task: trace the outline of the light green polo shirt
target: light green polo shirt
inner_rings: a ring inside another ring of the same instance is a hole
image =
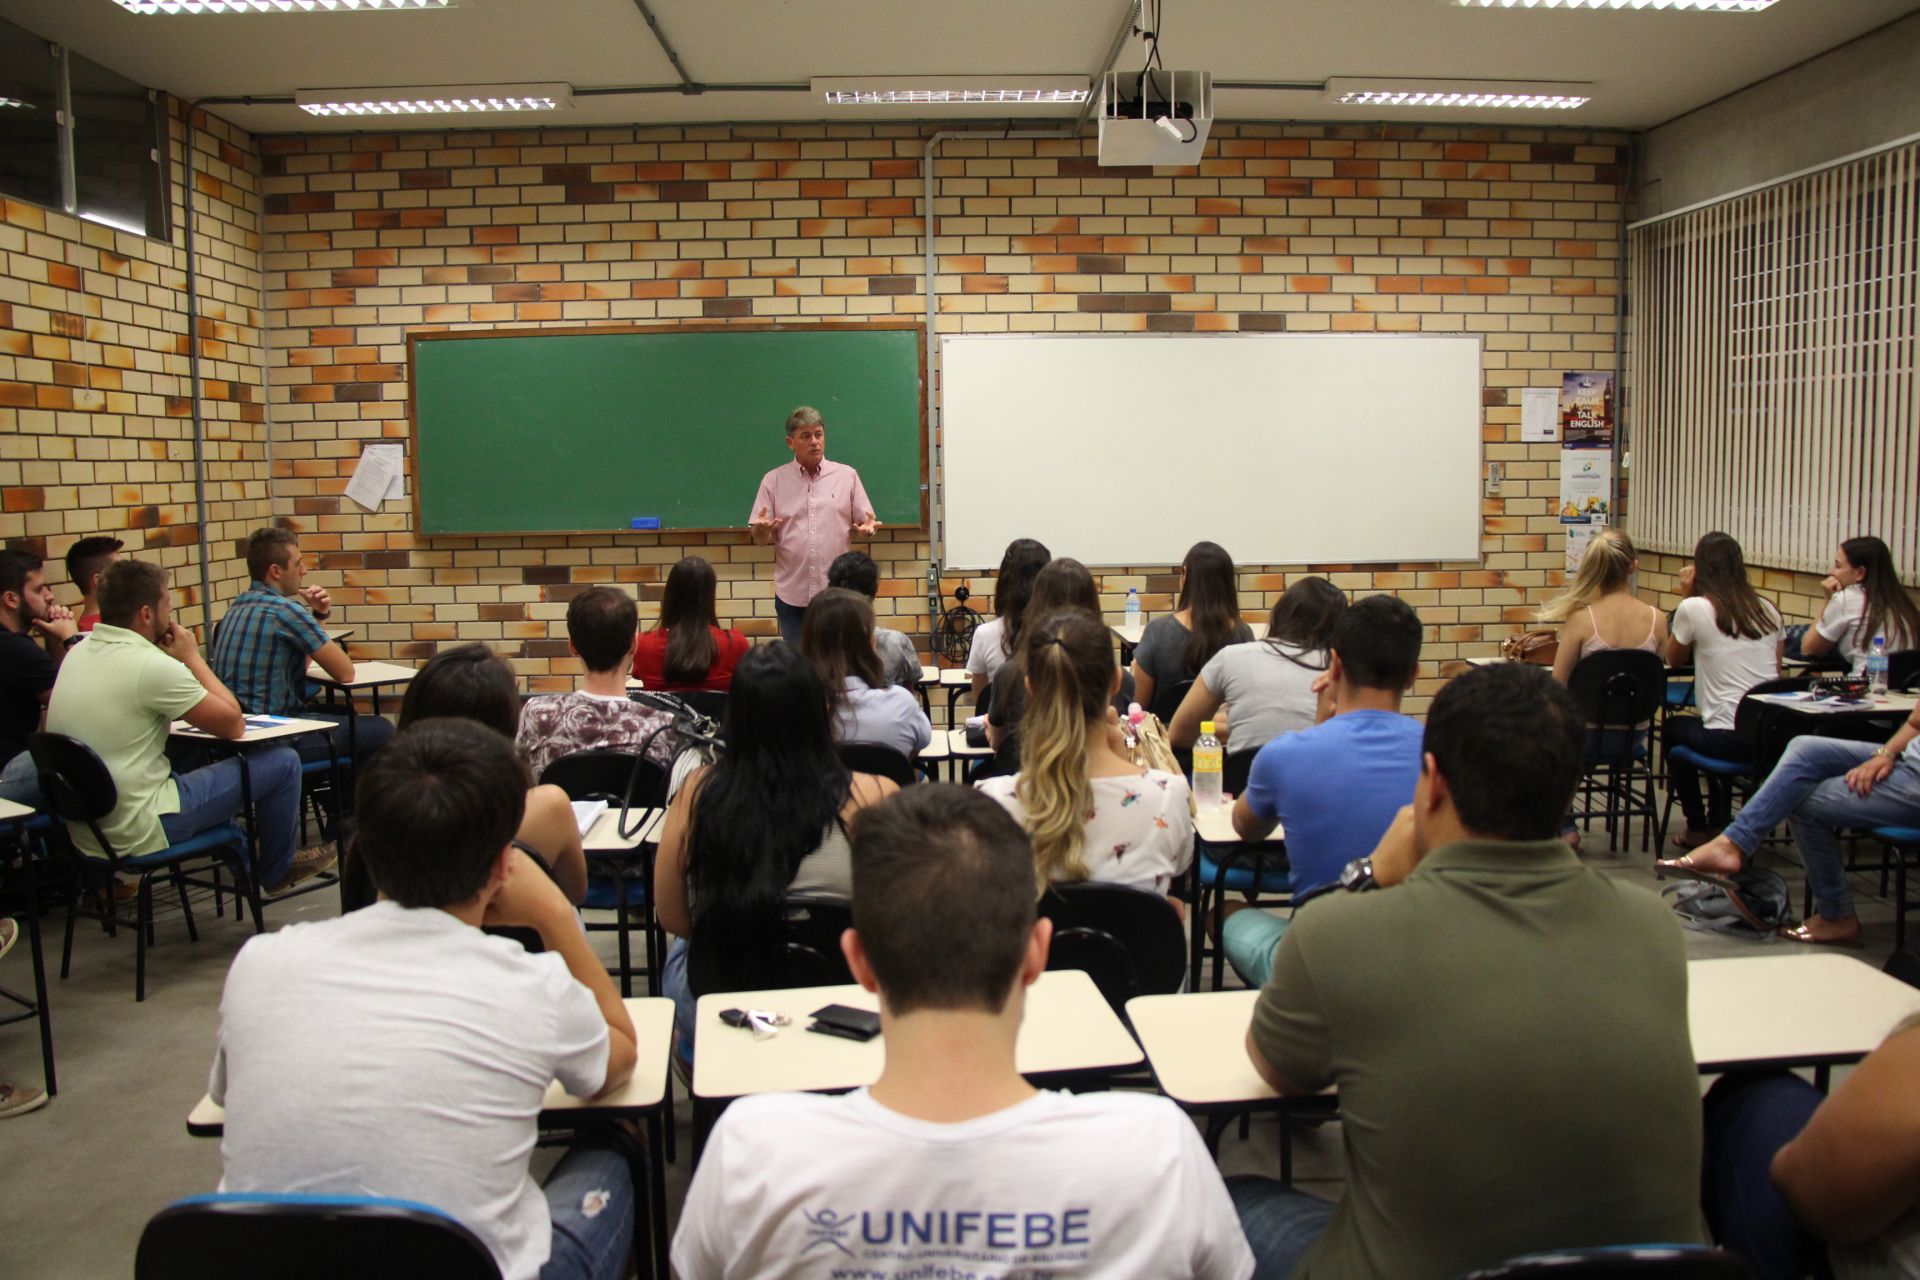
[[[1704,1242],[1698,1211],[1702,1135],[1700,1089],[1690,1041],[1683,932],[1657,896],[1585,868],[1562,841],[1461,842],[1433,851],[1404,884],[1378,892],[1330,895],[1299,914],[1280,942],[1271,979],[1256,1004],[1252,1034],[1262,1053],[1292,1086],[1313,1091],[1337,1085],[1348,1171],[1347,1194],[1294,1274],[1295,1278],[1452,1277],[1539,1249],[1637,1242]]]
[[[87,641],[75,647],[64,659],[48,707],[47,730],[80,739],[100,755],[114,779],[118,794],[116,808],[98,825],[121,857],[154,852],[167,846],[160,817],[180,810],[179,795],[164,749],[172,721],[186,714],[208,694],[186,666],[134,631],[98,623]],[[105,854],[84,825],[69,824],[70,834],[81,851],[96,856]]]

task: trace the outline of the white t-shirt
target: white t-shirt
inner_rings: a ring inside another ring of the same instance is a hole
[[[1095,808],[1086,825],[1083,857],[1093,881],[1123,884],[1164,894],[1192,862],[1194,829],[1189,803],[1189,785],[1182,775],[1150,769],[1142,776],[1091,779]],[[976,786],[1001,804],[1025,827],[1027,817],[1017,793],[1017,775],[991,778]]]
[[[1199,678],[1229,710],[1227,749],[1232,754],[1254,751],[1275,737],[1314,726],[1319,702],[1311,687],[1328,667],[1328,655],[1323,651],[1306,650],[1292,644],[1272,644],[1264,640],[1226,646],[1218,651],[1202,670]]]
[[[1692,646],[1695,671],[1695,701],[1707,729],[1731,730],[1734,726],[1736,709],[1743,696],[1757,684],[1778,677],[1778,649],[1783,629],[1778,611],[1768,602],[1762,601],[1772,624],[1768,634],[1758,639],[1729,636],[1719,629],[1715,609],[1706,598],[1697,596],[1684,599],[1674,613],[1671,634],[1678,643]]]
[[[1253,1273],[1253,1259],[1224,1184],[1190,1120],[1167,1099],[1136,1094],[1044,1092],[1000,1112],[952,1125],[921,1121],[890,1111],[863,1089],[844,1097],[780,1094],[743,1098],[732,1105],[713,1130],[687,1195],[671,1256],[680,1280],[863,1277],[1157,1277],[1242,1280]]]
[[[979,626],[973,634],[965,669],[970,673],[991,678],[1009,658],[1002,646],[1002,637],[1005,631],[1005,619],[996,617]]]
[[[594,998],[555,954],[529,954],[516,942],[487,935],[436,909],[408,909],[384,901],[332,921],[298,924],[247,940],[231,967],[222,999],[220,1041],[208,1093],[226,1107],[221,1191],[390,1196],[431,1204],[456,1218],[484,1239],[507,1280],[534,1280],[550,1253],[551,1227],[546,1200],[527,1172],[544,1091],[556,1077],[573,1094],[589,1095],[605,1084],[610,1036]]]
[[[1917,640],[1897,633],[1889,634],[1884,621],[1872,637],[1865,633],[1866,596],[1863,585],[1852,584],[1835,593],[1828,602],[1814,628],[1822,637],[1835,644],[1838,655],[1849,664],[1852,675],[1863,675],[1875,636],[1883,638],[1888,653],[1911,646]]]

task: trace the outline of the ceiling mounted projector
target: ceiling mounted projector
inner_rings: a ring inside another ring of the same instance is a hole
[[[1150,70],[1139,72],[1110,71],[1101,80],[1098,159],[1102,166],[1197,166],[1201,161],[1213,117],[1210,72]]]

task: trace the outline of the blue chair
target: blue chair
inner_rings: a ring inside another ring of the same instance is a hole
[[[1895,877],[1894,893],[1896,917],[1896,948],[1903,947],[1905,942],[1905,922],[1910,901],[1907,889],[1908,864],[1913,857],[1920,854],[1920,827],[1883,826],[1869,830],[1868,834],[1888,849],[1888,859],[1893,865]]]
[[[134,1280],[249,1280],[269,1274],[277,1280],[333,1280],[347,1276],[430,1276],[438,1280],[499,1280],[500,1271],[485,1243],[474,1232],[439,1209],[408,1201],[374,1197],[228,1193],[192,1197],[167,1206],[149,1221],[138,1244]]]
[[[1809,678],[1783,678],[1761,682],[1744,695],[1736,711],[1734,733],[1754,746],[1753,760],[1743,761],[1712,758],[1691,747],[1679,746],[1666,749],[1668,763],[1677,760],[1690,765],[1706,779],[1709,788],[1750,789],[1767,774],[1785,748],[1786,739],[1778,732],[1779,709],[1756,699],[1757,694],[1806,691],[1811,682]],[[1671,785],[1659,821],[1657,847],[1664,852],[1675,796]]]
[[[136,1002],[144,1000],[147,949],[153,942],[153,879],[164,872],[176,889],[191,940],[199,939],[187,891],[189,885],[224,891],[218,874],[225,865],[251,870],[249,837],[235,824],[226,822],[155,852],[129,856],[119,855],[98,825],[117,805],[117,789],[107,765],[91,747],[67,735],[42,732],[30,736],[28,745],[39,772],[41,788],[55,814],[69,825],[86,827],[105,854],[103,861],[77,854],[76,880],[85,885],[84,872],[106,866],[108,887],[104,897],[95,903],[95,913],[111,937],[119,923],[129,923],[136,931]],[[122,873],[137,874],[136,912],[133,921],[121,921],[111,891],[112,878]],[[69,975],[74,925],[80,892],[69,897],[60,977]],[[248,875],[248,897],[257,931],[263,931],[259,890]],[[187,870],[212,872],[213,879],[194,879]]]
[[[1462,1280],[1532,1280],[1549,1277],[1562,1280],[1640,1280],[1654,1276],[1669,1280],[1751,1280],[1751,1271],[1743,1260],[1729,1251],[1701,1246],[1648,1244],[1559,1250],[1527,1255],[1509,1260],[1499,1267],[1471,1272]]]
[[[1219,910],[1228,891],[1240,894],[1252,904],[1291,906],[1291,872],[1283,839],[1216,844],[1196,836],[1192,892],[1190,982],[1196,989],[1208,954],[1212,955],[1212,990],[1224,987],[1225,955],[1221,944]],[[1230,754],[1223,761],[1223,792],[1236,796],[1244,790],[1256,750]]]

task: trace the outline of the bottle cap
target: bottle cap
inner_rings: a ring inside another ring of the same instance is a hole
[[[1201,722],[1200,731],[1203,735],[1213,735],[1215,732],[1215,722],[1211,720]]]

